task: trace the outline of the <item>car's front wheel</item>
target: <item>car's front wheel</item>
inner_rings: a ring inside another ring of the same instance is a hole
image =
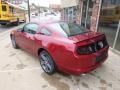
[[[41,51],[39,56],[40,60],[40,63],[42,68],[46,73],[51,75],[55,73],[56,69],[55,68],[55,64],[52,58],[48,52],[44,50],[42,52]]]
[[[18,49],[19,48],[16,42],[14,37],[12,35],[11,38],[12,46],[16,49]]]

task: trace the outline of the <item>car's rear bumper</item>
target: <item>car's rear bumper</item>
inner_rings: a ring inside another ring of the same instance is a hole
[[[67,73],[70,74],[76,75],[85,74],[90,72],[94,70],[98,67],[102,65],[101,64],[107,59],[107,57],[104,59],[99,63],[89,67],[76,69],[77,68],[70,68],[62,67],[62,71]]]
[[[96,53],[98,54],[99,53],[103,53],[104,56],[105,57],[101,58],[102,59],[97,62],[93,62],[97,60],[94,59],[97,59],[97,55],[96,57],[94,56],[93,58],[93,55],[88,55],[87,57],[85,56],[84,60],[83,57],[82,58],[83,60],[79,59],[81,58],[76,58],[76,56],[73,60],[71,57],[71,60],[72,62],[76,60],[79,61],[75,63],[77,64],[73,64],[73,66],[66,65],[60,64],[62,65],[59,65],[58,69],[64,72],[75,75],[78,75],[91,72],[92,71],[98,67],[107,59],[108,55],[108,48],[110,47],[107,47],[102,50]],[[105,52],[107,54],[104,55]],[[69,62],[68,63],[69,65]]]

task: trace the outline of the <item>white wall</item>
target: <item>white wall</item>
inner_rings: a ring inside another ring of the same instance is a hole
[[[61,0],[61,8],[70,7],[78,5],[77,4],[77,0]]]

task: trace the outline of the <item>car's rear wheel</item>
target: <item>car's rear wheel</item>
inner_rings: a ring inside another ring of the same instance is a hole
[[[41,51],[39,56],[40,60],[40,64],[42,68],[47,74],[51,75],[55,73],[56,69],[55,68],[55,64],[51,56],[47,51],[43,50],[44,51]]]
[[[16,42],[14,37],[12,35],[11,38],[12,46],[16,49],[18,49],[19,48]]]

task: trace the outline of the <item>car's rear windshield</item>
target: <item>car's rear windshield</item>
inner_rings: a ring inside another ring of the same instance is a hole
[[[55,30],[57,30],[57,32],[61,33],[63,36],[68,37],[77,35],[82,34],[88,32],[88,30],[84,28],[83,27],[78,25],[74,23],[60,22],[58,23],[53,23],[49,25],[49,26]]]

